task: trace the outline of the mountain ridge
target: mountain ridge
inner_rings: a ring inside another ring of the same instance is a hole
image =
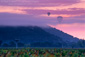
[[[66,34],[63,32],[57,29],[50,27],[42,27],[44,28],[37,26],[0,26],[0,40],[3,40],[4,42],[8,41],[15,41],[15,39],[19,39],[19,41],[25,44],[30,44],[32,48],[33,47],[62,47],[63,44],[65,48],[66,47],[70,47],[74,44],[76,44],[76,43],[77,42],[81,39],[77,39],[78,40],[75,42],[76,38],[74,41],[69,41],[71,40],[67,41],[69,40],[65,40],[65,38],[64,39],[61,37],[64,37],[64,36],[60,37],[61,35],[62,34],[68,35],[71,39],[75,39],[73,37],[67,34]],[[68,37],[66,38],[67,39],[68,39]],[[61,34],[59,34],[60,32]],[[14,42],[10,42],[12,43]]]
[[[78,42],[80,40],[82,40],[76,37],[73,37],[73,36],[66,33],[62,31],[55,28],[53,28],[49,26],[47,27],[42,27],[44,30],[54,35],[58,36],[64,40],[65,41],[73,42]],[[69,40],[68,41],[68,39],[69,39]],[[71,41],[72,40],[74,41]],[[75,40],[76,40],[77,41],[75,41]]]

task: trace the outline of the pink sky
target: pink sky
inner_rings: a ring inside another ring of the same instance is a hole
[[[84,38],[85,40],[85,0],[0,0],[0,25],[13,25],[11,26],[18,25],[37,25],[42,26],[49,25],[65,32],[69,34],[82,39]],[[58,23],[57,18],[58,16],[62,16],[63,18],[63,19],[62,23]],[[48,17],[47,12],[51,12],[51,15],[49,16]]]

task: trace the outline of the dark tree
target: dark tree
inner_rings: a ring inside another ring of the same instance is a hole
[[[16,47],[16,46],[15,42],[12,41],[8,44],[10,44],[10,47]]]
[[[24,43],[19,42],[18,45],[18,47],[24,47]]]
[[[5,43],[1,46],[5,47],[9,47],[10,46],[6,43]]]
[[[1,39],[0,42],[0,46],[1,46],[3,41]]]
[[[18,45],[19,39],[15,39],[16,47],[17,49],[18,47]]]
[[[75,47],[75,44],[73,44],[71,45],[72,49]]]
[[[83,49],[85,46],[85,40],[84,39],[82,40],[83,44]]]

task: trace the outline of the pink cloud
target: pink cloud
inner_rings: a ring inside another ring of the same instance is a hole
[[[69,5],[73,4],[78,3],[81,1],[79,0],[35,0],[37,1],[33,0],[21,0],[23,1],[19,0],[0,0],[0,5],[9,6],[26,6],[35,7],[48,6],[56,6],[65,5]]]
[[[84,38],[85,40],[85,24],[84,23],[80,24],[82,23],[75,23],[73,24],[59,24],[55,26],[54,25],[50,25],[50,26],[55,27],[55,28],[63,31],[69,34],[74,36],[75,37],[80,37],[78,38],[83,39]]]
[[[22,11],[25,11],[30,14],[38,15],[43,14],[47,14],[47,12],[50,12],[52,14],[57,14],[55,15],[59,14],[58,15],[62,14],[65,15],[63,14],[72,15],[80,15],[85,14],[85,9],[83,8],[68,8],[70,9],[57,10],[42,10],[34,9],[36,10],[32,9],[34,10],[30,9],[31,10],[27,9]]]

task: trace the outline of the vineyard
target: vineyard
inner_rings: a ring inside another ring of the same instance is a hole
[[[17,49],[13,48],[9,49],[11,48],[8,48],[4,49],[0,49],[0,57],[85,57],[85,49],[60,49],[52,48],[54,49],[50,48],[19,48]]]

